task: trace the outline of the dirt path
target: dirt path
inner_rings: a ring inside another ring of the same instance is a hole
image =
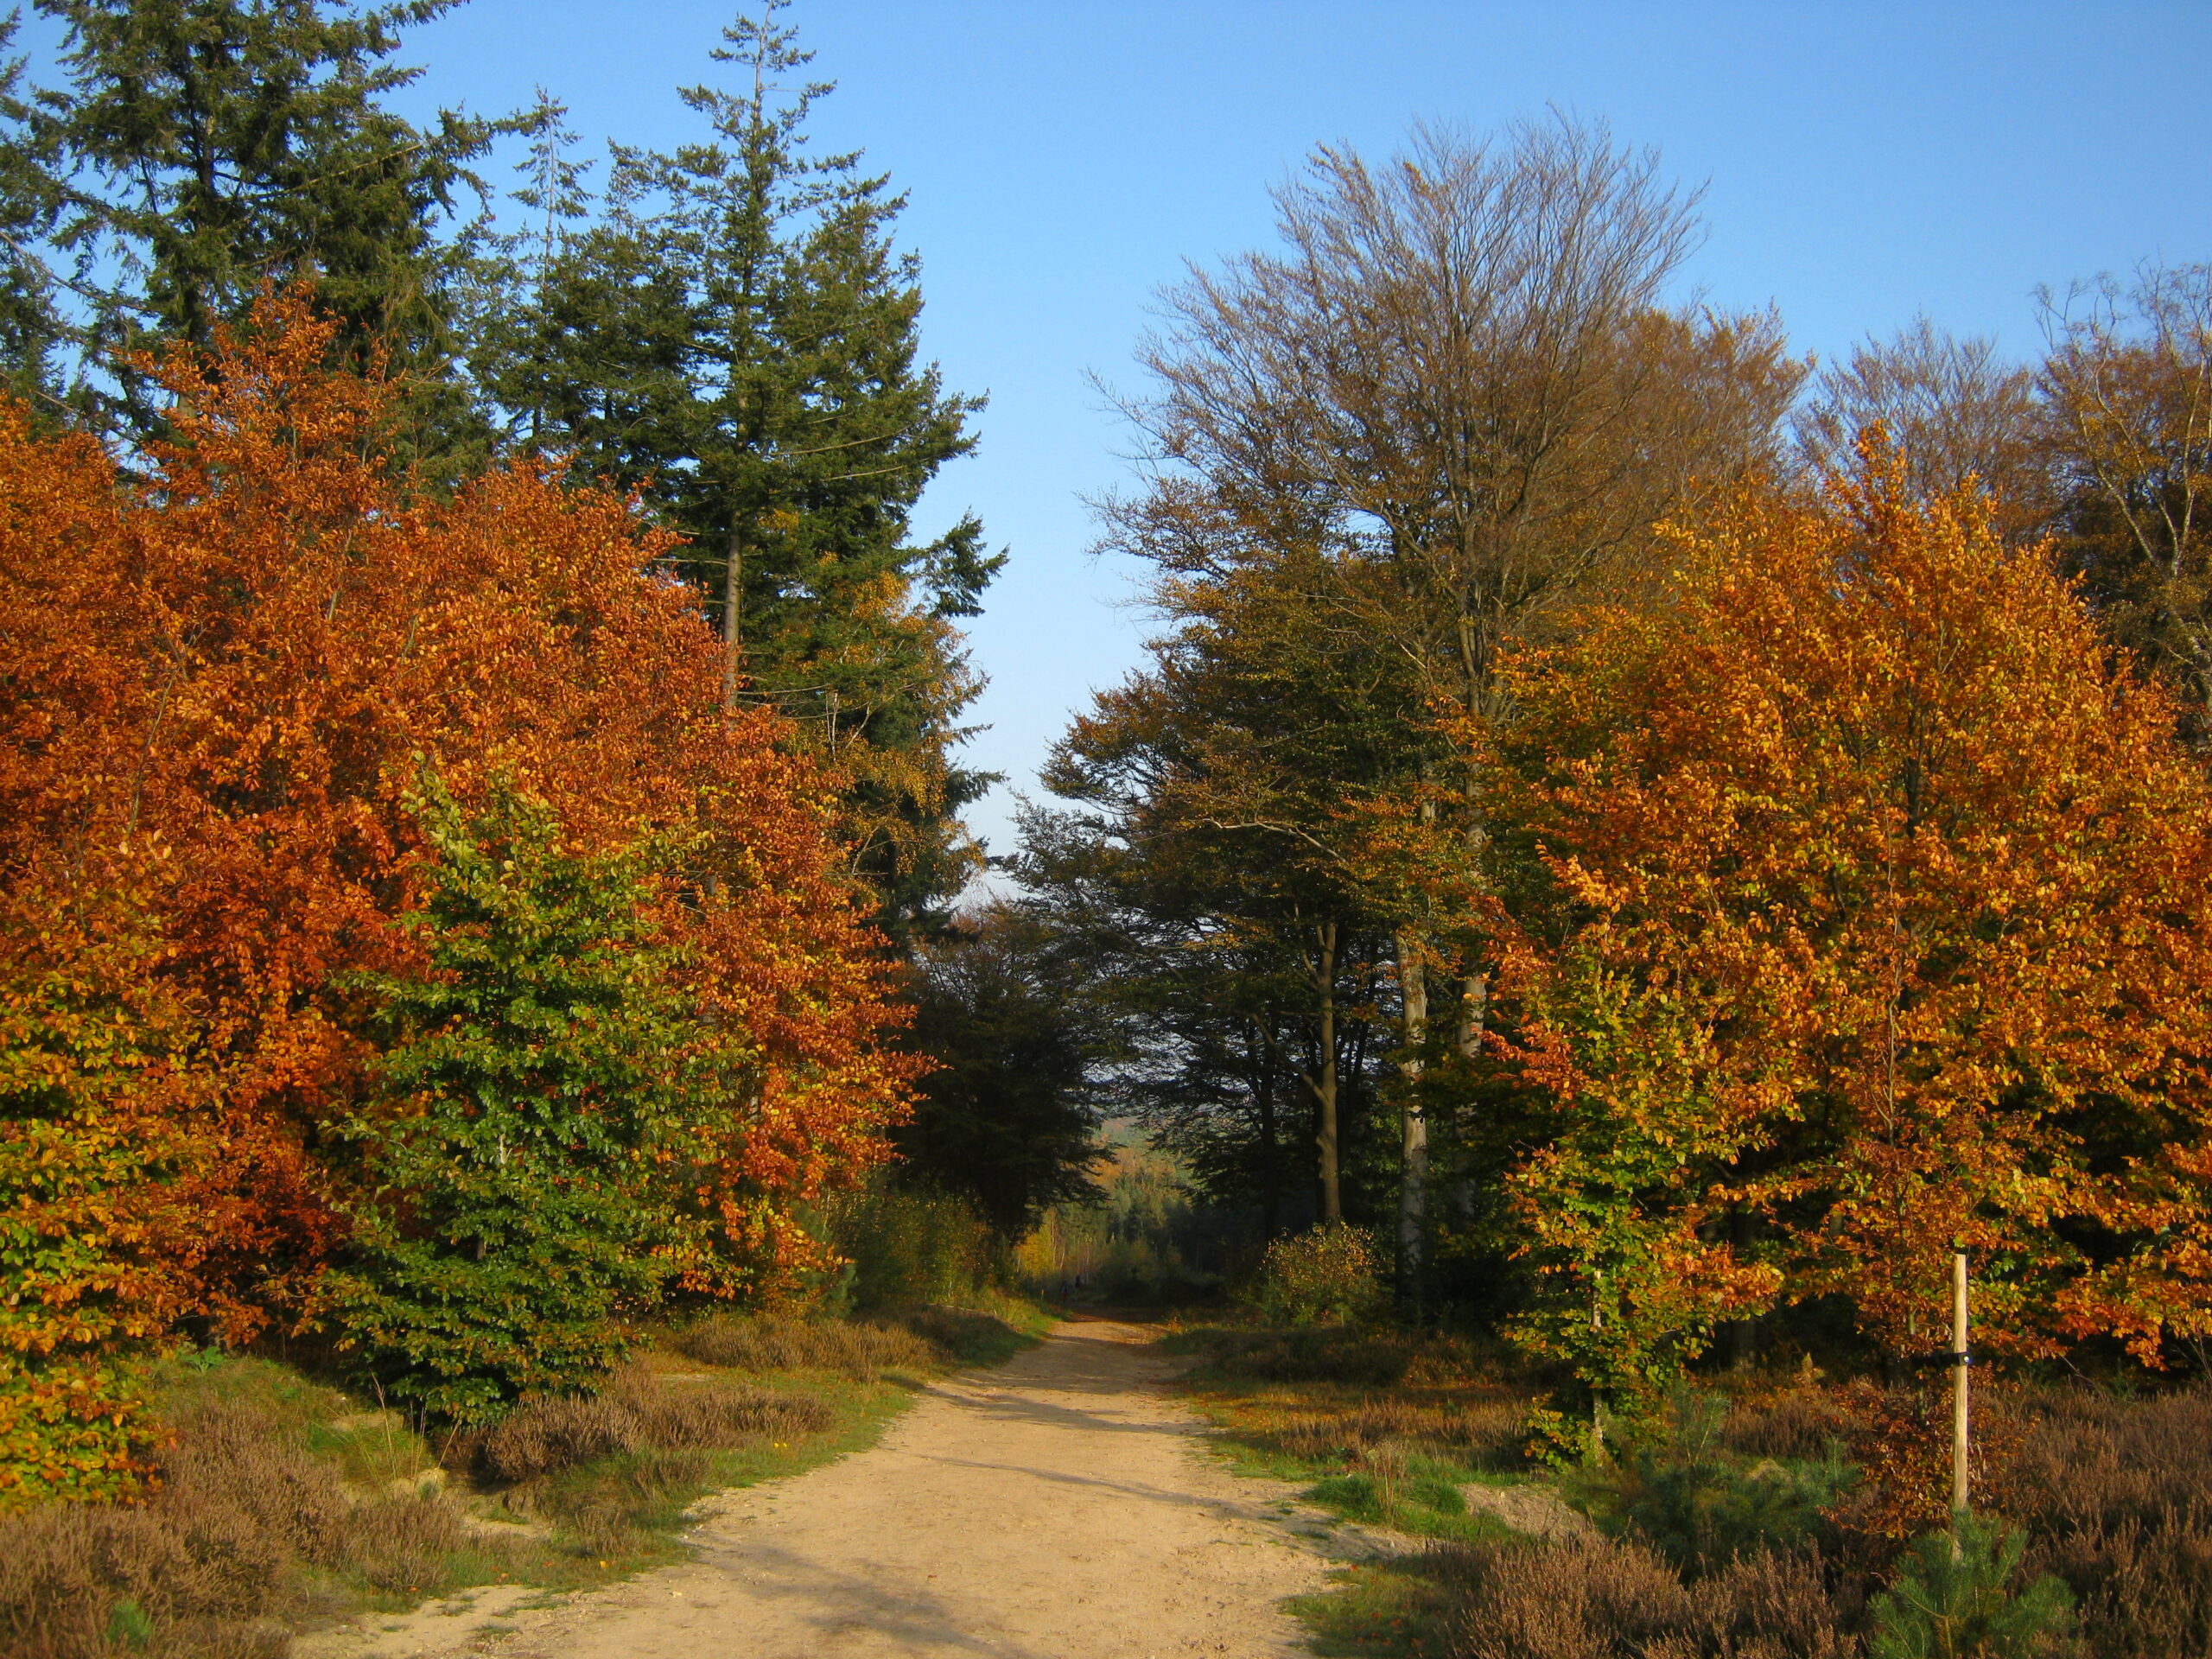
[[[916,1655],[982,1659],[1167,1659],[1192,1655],[1257,1656],[1308,1653],[1280,1599],[1320,1586],[1329,1564],[1327,1529],[1291,1502],[1292,1487],[1234,1477],[1203,1451],[1195,1421],[1161,1389],[1173,1369],[1141,1327],[1099,1320],[1061,1325],[1046,1342],[996,1370],[969,1373],[934,1386],[875,1447],[807,1474],[710,1499],[693,1538],[698,1559],[546,1610],[506,1612],[509,1636],[478,1636],[472,1651],[530,1659],[858,1659]],[[369,1650],[394,1656],[439,1651],[478,1620],[431,1617],[411,1618]]]

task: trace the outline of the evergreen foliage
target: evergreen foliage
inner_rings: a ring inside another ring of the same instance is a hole
[[[890,239],[904,201],[853,155],[809,152],[807,118],[829,83],[788,84],[810,61],[772,0],[760,16],[740,16],[713,56],[738,82],[681,92],[711,136],[665,153],[616,145],[604,215],[582,225],[581,175],[547,143],[531,156],[525,200],[548,220],[535,251],[511,250],[512,316],[484,353],[479,371],[512,422],[541,448],[573,452],[578,470],[639,489],[657,518],[689,539],[679,563],[699,583],[728,650],[727,698],[764,699],[799,725],[806,746],[840,770],[846,832],[894,931],[928,921],[963,882],[972,859],[955,815],[990,781],[950,761],[958,714],[976,692],[949,622],[972,614],[1003,556],[987,555],[974,517],[925,543],[909,539],[914,503],[941,466],[974,448],[966,423],[982,400],[945,391],[938,369],[918,359],[919,264]]]
[[[2011,1587],[2025,1545],[2023,1536],[1999,1523],[1961,1516],[1950,1533],[1932,1534],[1916,1541],[1896,1586],[1873,1600],[1871,1659],[2034,1659],[2074,1626],[2073,1595],[2059,1579],[2044,1575],[2015,1592]]]
[[[404,29],[435,19],[458,0],[407,0],[364,8],[303,0],[39,0],[38,10],[66,29],[63,82],[18,105],[14,167],[35,168],[11,193],[19,203],[29,194],[48,237],[12,245],[15,292],[67,296],[60,308],[78,351],[70,398],[97,427],[139,440],[167,431],[160,389],[136,355],[173,340],[207,347],[222,326],[240,321],[263,284],[313,273],[321,303],[338,319],[340,359],[358,366],[383,353],[401,371],[411,394],[393,435],[402,457],[423,460],[448,481],[486,454],[487,436],[452,365],[459,349],[456,286],[467,268],[464,246],[448,232],[477,160],[502,124],[448,112],[417,128],[389,109],[387,98],[419,73],[391,63]]]
[[[920,1080],[914,1116],[892,1132],[908,1178],[966,1198],[1001,1240],[1018,1242],[1047,1206],[1098,1196],[1085,1172],[1101,1154],[1087,1072],[1097,1044],[1070,977],[1057,971],[1049,937],[1033,917],[1006,906],[957,921],[945,938],[922,950],[913,983],[916,1044],[932,1058],[936,1068]]]

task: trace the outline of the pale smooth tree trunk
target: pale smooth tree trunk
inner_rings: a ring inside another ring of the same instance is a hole
[[[1951,1506],[1955,1518],[1964,1518],[1969,1509],[1970,1402],[1969,1398],[1970,1352],[1968,1344],[1968,1265],[1965,1252],[1954,1253],[1952,1281],[1953,1427]]]
[[[1471,1063],[1478,1058],[1486,1027],[1490,985],[1486,974],[1471,966],[1465,973],[1461,982],[1456,1046],[1462,1058]],[[1476,1220],[1478,1198],[1476,1182],[1471,1174],[1454,1184],[1451,1195],[1463,1224],[1471,1227]],[[1465,1125],[1463,1116],[1455,1113],[1452,1123],[1465,1142]]]

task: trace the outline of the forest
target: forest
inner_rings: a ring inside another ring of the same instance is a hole
[[[976,517],[918,536],[922,491],[974,446],[980,409],[924,356],[922,275],[891,179],[806,143],[820,83],[781,4],[736,19],[683,101],[697,142],[587,156],[555,97],[501,118],[401,118],[404,38],[454,0],[353,8],[316,0],[35,0],[62,48],[0,90],[0,1512],[140,1504],[168,1478],[162,1389],[183,1362],[279,1361],[474,1457],[545,1402],[613,1398],[658,1330],[802,1331],[857,1310],[995,1307],[1092,1288],[1481,1354],[1528,1385],[1513,1444],[1553,1468],[1593,1468],[1665,1444],[1713,1379],[1822,1376],[1866,1391],[1850,1434],[1881,1476],[1875,1580],[1947,1516],[1954,1263],[1969,1264],[1976,1381],[2195,1397],[2212,1344],[2212,265],[2159,263],[2044,289],[2036,361],[1923,320],[1829,363],[1793,347],[1780,315],[1681,300],[1700,197],[1602,123],[1553,112],[1483,133],[1415,125],[1395,155],[1322,146],[1274,192],[1275,238],[1168,289],[1119,407],[1135,455],[1096,515],[1100,546],[1145,571],[1146,662],[1067,728],[1010,849],[988,861],[962,817],[991,783],[961,752],[981,673],[963,638],[1005,560]],[[1145,1275],[1101,1276],[1106,1234],[1148,1251]],[[1974,1450],[1977,1484],[2008,1454],[2001,1414]]]

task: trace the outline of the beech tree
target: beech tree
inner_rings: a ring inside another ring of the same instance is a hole
[[[1289,534],[1318,551],[1325,624],[1399,662],[1397,803],[1419,815],[1451,753],[1434,729],[1439,708],[1490,721],[1504,712],[1494,677],[1498,651],[1591,587],[1638,581],[1656,520],[1772,455],[1777,424],[1799,380],[1772,318],[1669,309],[1666,289],[1698,239],[1695,199],[1663,182],[1655,156],[1617,149],[1606,131],[1559,119],[1515,127],[1493,143],[1419,129],[1407,151],[1378,168],[1344,149],[1318,149],[1302,178],[1276,193],[1280,251],[1243,255],[1167,296],[1167,327],[1139,353],[1155,389],[1128,405],[1164,491],[1192,479],[1217,499],[1278,521],[1248,546]],[[1443,1029],[1460,1053],[1478,1047],[1489,992],[1484,956],[1440,950],[1433,915],[1388,880],[1376,896],[1396,934],[1403,1109],[1399,1254],[1409,1287],[1417,1285],[1426,1234],[1427,1135],[1422,1077],[1433,1057],[1430,978],[1440,968],[1456,981]],[[1478,863],[1485,830],[1478,804],[1459,823],[1423,819]]]
[[[319,1293],[340,1350],[392,1397],[448,1424],[484,1421],[525,1392],[571,1392],[599,1382],[634,1341],[635,1325],[689,1254],[682,1198],[729,1126],[749,1057],[693,1021],[658,929],[654,848],[624,848],[595,857],[562,851],[556,816],[495,776],[478,812],[466,812],[430,774],[409,804],[427,843],[421,908],[400,922],[421,935],[422,969],[359,975],[351,985],[372,998],[383,1044],[364,1108],[345,1128],[364,1157],[350,1239]]]
[[[404,799],[424,757],[470,802],[502,771],[559,813],[567,845],[597,855],[663,830],[689,849],[661,918],[690,1016],[748,1046],[754,1084],[698,1180],[699,1249],[677,1262],[685,1285],[712,1294],[769,1288],[822,1260],[799,1207],[882,1160],[915,1064],[888,1044],[890,983],[822,819],[823,783],[768,710],[722,710],[717,643],[657,564],[666,546],[619,498],[572,486],[535,461],[493,473],[447,502],[414,497],[374,451],[392,388],[327,366],[337,325],[299,292],[264,299],[250,334],[213,356],[179,352],[166,365],[176,442],[152,447],[159,473],[134,483],[88,437],[35,434],[20,407],[0,410],[0,646],[12,666],[0,719],[0,902],[32,922],[107,870],[137,870],[161,983],[188,1016],[194,1064],[212,1099],[194,1135],[204,1160],[187,1241],[200,1307],[236,1339],[302,1308],[343,1228],[330,1137],[360,1103],[376,1042],[352,974],[419,968],[421,942],[402,928],[425,846]]]
[[[2050,350],[2040,378],[2049,449],[2060,503],[2057,519],[2059,550],[2113,638],[2168,681],[2180,693],[2185,731],[2201,749],[2209,741],[2205,710],[2212,702],[2212,265],[2144,268],[2130,287],[2108,279],[2042,297]]]
[[[1923,315],[1888,340],[1866,340],[1819,376],[1809,399],[1791,416],[1791,432],[1801,457],[1821,478],[1847,477],[1857,469],[1859,435],[1879,424],[1894,448],[1908,487],[1926,498],[1955,493],[1973,479],[1992,495],[1999,530],[2018,538],[2041,531],[2051,510],[2034,368],[2003,360],[1987,337],[1957,338],[1938,328]]]
[[[2170,699],[2113,665],[2089,617],[2037,550],[2008,548],[1978,489],[1922,499],[1895,457],[1871,448],[1862,474],[1809,507],[1747,493],[1707,528],[1679,537],[1679,606],[1663,620],[1620,615],[1572,652],[1517,658],[1511,677],[1543,761],[1531,819],[1558,887],[1549,935],[1532,913],[1511,960],[1520,1063],[1555,1103],[1555,1125],[1515,1178],[1530,1255],[1547,1287],[1534,1319],[1541,1345],[1579,1353],[1599,1308],[1630,1342],[1696,1344],[1711,1323],[1773,1296],[1847,1295],[1866,1332],[1893,1352],[1923,1341],[1955,1249],[1974,1259],[1978,1327],[1994,1348],[2048,1353],[2059,1336],[2114,1332],[2154,1362],[2163,1340],[2206,1330],[2208,1278],[2176,1218],[2201,1201],[2211,1117],[2204,998],[2212,804],[2202,772],[2172,741]],[[1747,1255],[1725,1222],[1742,1210],[1761,1217],[1775,1248]]]

